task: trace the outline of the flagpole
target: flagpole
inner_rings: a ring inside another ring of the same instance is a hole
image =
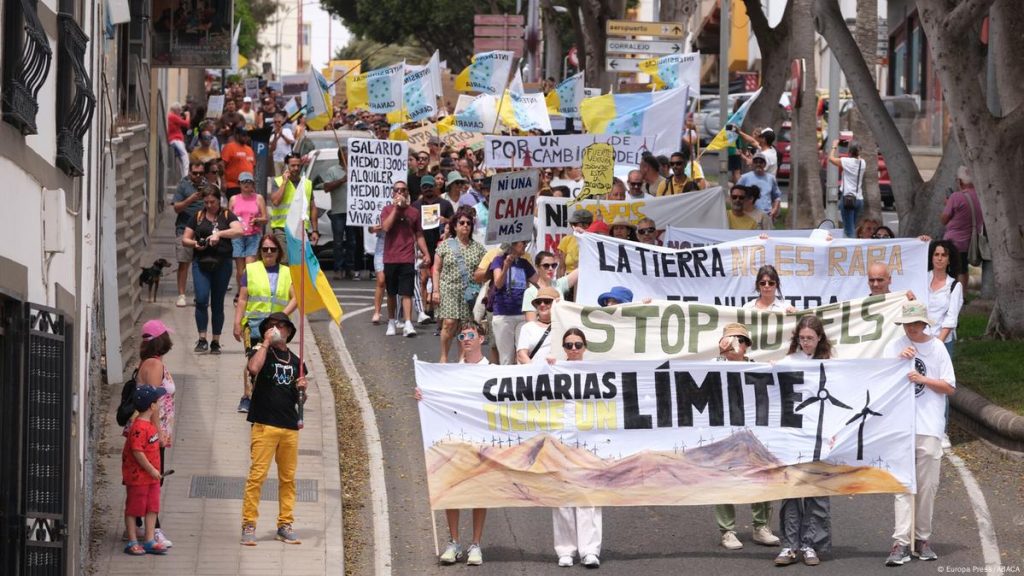
[[[504,98],[504,94],[507,90],[511,80],[510,78],[506,78],[501,91],[497,109],[496,119],[495,120],[490,133],[494,133],[496,129],[497,125],[500,120],[500,114]],[[517,61],[513,70],[518,72],[523,59],[521,56]]]
[[[304,378],[304,337],[305,315],[305,284],[307,272],[306,263],[306,246],[307,236],[305,230],[305,217],[301,222],[301,228],[300,232],[301,240],[300,273],[300,288],[298,301],[299,307],[299,378]],[[304,401],[303,394],[300,393],[298,408],[299,429],[303,428],[304,414]],[[296,191],[302,194],[302,191]]]

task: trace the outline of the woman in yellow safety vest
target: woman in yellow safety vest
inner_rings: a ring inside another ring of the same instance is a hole
[[[236,340],[243,341],[247,351],[250,347],[250,342],[261,342],[259,327],[264,318],[275,312],[283,312],[289,314],[296,309],[297,303],[289,268],[281,263],[283,255],[283,248],[279,240],[272,234],[266,234],[260,241],[259,260],[246,265],[245,272],[240,283],[238,304],[235,309],[234,336]],[[247,373],[243,379],[243,394],[238,407],[238,412],[248,412],[251,394],[251,382]]]

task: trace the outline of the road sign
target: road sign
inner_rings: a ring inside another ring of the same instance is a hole
[[[478,53],[499,50],[506,50],[513,51],[516,57],[521,56],[523,52],[523,40],[520,38],[507,37],[501,38],[486,38],[476,37],[473,44],[474,53]]]
[[[639,72],[639,64],[646,59],[611,58],[606,58],[606,70],[613,72]]]
[[[663,41],[649,41],[614,39],[609,38],[606,44],[606,52],[611,53],[638,54],[664,55],[682,53],[684,48],[683,42]]]
[[[524,23],[524,16],[520,15],[505,15],[483,14],[476,14],[474,17],[474,25],[496,25],[500,26],[505,25],[522,27]]]
[[[678,38],[684,38],[685,30],[682,24],[673,22],[644,22],[625,20],[608,20],[606,26],[606,33],[611,36],[648,36]]]

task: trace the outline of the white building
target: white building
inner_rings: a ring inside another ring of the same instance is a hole
[[[308,70],[310,64],[317,69],[325,67],[337,49],[346,45],[349,39],[349,33],[338,18],[333,17],[321,7],[319,1],[301,0],[279,0],[277,13],[271,18],[271,23],[259,33],[259,40],[267,49],[255,64],[262,69],[262,63],[270,63],[277,75],[302,73]],[[298,27],[301,13],[302,28]]]

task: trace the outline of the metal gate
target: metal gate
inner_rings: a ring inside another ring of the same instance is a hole
[[[21,563],[22,546],[21,483],[21,452],[22,413],[21,408],[23,343],[24,303],[0,293],[0,574],[17,574]]]

